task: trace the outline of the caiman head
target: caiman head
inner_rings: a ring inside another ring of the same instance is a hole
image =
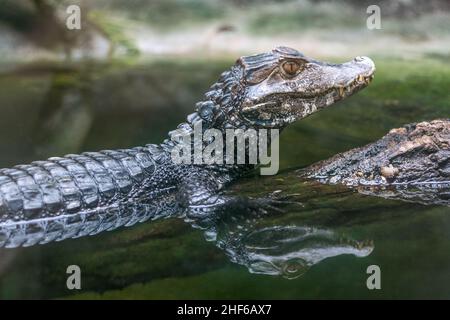
[[[371,254],[374,248],[374,243],[370,240],[364,240],[360,241],[340,235],[332,230],[292,225],[277,225],[268,227],[250,226],[246,231],[244,226],[239,223],[235,225],[228,225],[226,230],[221,230],[217,239],[218,246],[224,250],[233,262],[246,266],[251,273],[270,275],[279,275],[289,279],[294,279],[301,276],[313,266],[325,259],[336,257],[342,255],[352,255],[356,257],[365,257]]]
[[[197,103],[197,113],[192,115],[187,121],[191,122],[201,118],[214,127],[245,128],[282,128],[291,123],[308,116],[326,107],[355,93],[368,85],[373,78],[375,66],[372,60],[367,57],[356,57],[351,61],[340,64],[335,64],[318,61],[305,56],[297,50],[285,47],[278,47],[270,52],[254,55],[239,58],[231,70],[224,72],[217,83],[212,86],[210,91],[205,94],[207,100]]]
[[[338,64],[325,63],[306,57],[294,49],[283,47],[279,47],[268,53],[251,56],[243,57],[237,62],[243,66],[244,78],[247,89],[241,105],[240,114],[247,121],[263,127],[280,127],[303,118],[340,100],[355,93],[368,85],[373,77],[375,66],[371,59],[366,57],[357,57],[349,62]]]

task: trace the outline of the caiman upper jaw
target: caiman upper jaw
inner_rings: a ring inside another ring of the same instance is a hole
[[[362,66],[361,69],[362,69],[360,74],[358,75],[357,80],[360,81],[368,81],[372,80],[376,69],[375,65],[373,61],[373,60],[368,57],[364,56],[357,56],[359,57],[355,57],[353,61],[355,61],[357,64]]]
[[[342,64],[343,68],[348,64],[355,68],[355,63],[357,67],[356,74],[341,83],[334,86],[338,93],[339,98],[341,99],[353,94],[365,87],[371,82],[374,77],[374,73],[376,69],[373,61],[368,57],[363,56],[359,56],[355,58],[351,62]]]

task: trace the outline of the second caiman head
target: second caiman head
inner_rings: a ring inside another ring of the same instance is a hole
[[[192,123],[201,118],[208,127],[225,128],[283,128],[289,124],[306,117],[339,101],[357,92],[367,86],[373,78],[375,70],[375,65],[369,57],[357,57],[348,62],[337,64],[318,61],[307,57],[295,49],[284,47],[278,47],[269,52],[255,55],[241,57],[231,69],[222,73],[219,79],[205,95],[205,100],[197,103],[197,112],[191,115],[188,121]]]

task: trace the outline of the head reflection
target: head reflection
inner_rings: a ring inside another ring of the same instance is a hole
[[[365,257],[371,254],[374,248],[373,240],[356,240],[329,229],[312,227],[300,225],[293,219],[284,220],[274,219],[269,215],[247,214],[245,215],[216,219],[210,219],[206,221],[196,221],[195,225],[204,229],[207,240],[214,241],[219,248],[223,250],[232,262],[246,266],[250,273],[279,276],[289,279],[295,279],[306,273],[311,267],[325,259],[343,255],[352,255],[358,257]]]

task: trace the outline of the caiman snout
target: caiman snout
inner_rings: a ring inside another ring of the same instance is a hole
[[[338,96],[336,100],[342,99],[357,92],[368,85],[372,80],[376,69],[375,64],[371,58],[364,56],[357,56],[351,61],[338,65],[337,66],[335,79],[336,83],[334,87],[338,89]],[[332,74],[334,71],[327,70]]]
[[[375,64],[373,61],[373,60],[366,56],[358,56],[354,58],[353,61],[364,66],[365,69],[367,69],[367,76],[369,76],[373,75],[376,69]]]

